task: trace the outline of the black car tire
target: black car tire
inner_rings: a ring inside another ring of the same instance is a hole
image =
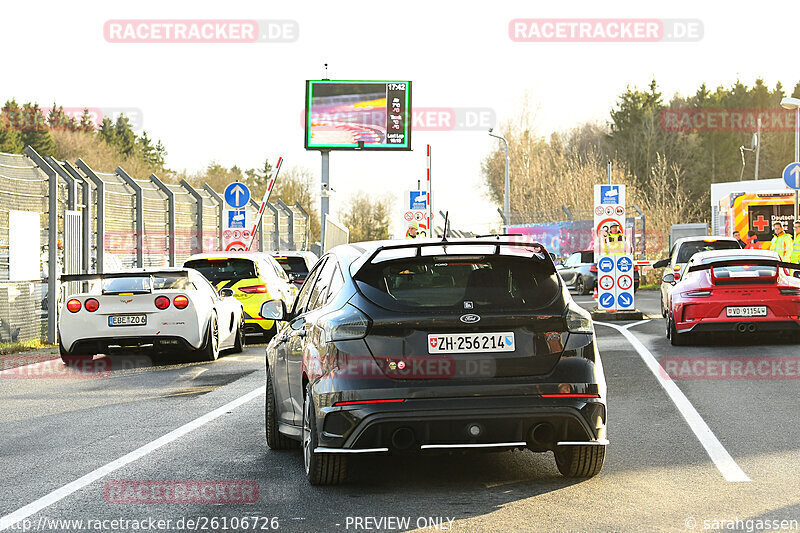
[[[73,364],[73,365],[82,361],[91,361],[93,358],[93,354],[85,354],[77,355],[64,348],[60,340],[59,341],[59,350],[61,358],[63,363],[67,365]]]
[[[267,369],[267,378],[265,408],[265,429],[267,446],[273,450],[285,450],[298,448],[299,442],[280,433],[278,429],[278,420],[273,383],[269,369]]]
[[[199,361],[213,362],[212,361],[218,360],[220,351],[219,346],[219,330],[218,321],[215,313],[210,319],[205,338],[204,343],[202,348],[198,350]]]
[[[591,290],[587,287],[585,282],[582,276],[578,276],[577,280],[576,281],[576,291],[581,295],[588,295],[590,291]]]
[[[665,310],[663,299],[663,293],[660,292],[660,302],[661,316],[665,318],[667,317],[666,308]]]
[[[307,384],[303,412],[303,426],[302,443],[304,466],[309,483],[313,485],[336,485],[345,481],[347,474],[347,456],[342,454],[315,453],[314,449],[318,446],[318,439],[315,414],[310,384]]]
[[[233,353],[239,353],[243,352],[244,348],[245,340],[245,334],[244,319],[240,319],[237,330],[234,346],[232,350]]]
[[[678,333],[673,319],[671,315],[668,319],[669,337],[672,346],[684,346],[689,344],[689,337],[690,333],[684,333],[682,334]]]
[[[554,452],[557,467],[561,474],[566,477],[573,478],[581,478],[592,477],[598,474],[603,467],[605,455],[605,445],[575,445],[573,446],[557,446]]]

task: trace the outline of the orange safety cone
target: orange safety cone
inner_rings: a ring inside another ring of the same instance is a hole
[[[598,300],[598,295],[597,286],[595,285],[592,298],[596,300],[597,298]]]

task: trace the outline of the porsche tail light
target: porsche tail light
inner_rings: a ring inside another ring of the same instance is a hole
[[[77,312],[81,309],[82,305],[80,301],[76,299],[71,299],[67,302],[66,306],[69,311],[73,313]]]
[[[158,309],[163,310],[168,308],[170,304],[170,299],[165,296],[160,296],[155,299],[155,305]]]
[[[691,291],[683,292],[682,295],[686,297],[709,297],[711,294],[711,290],[695,290]]]
[[[188,306],[189,302],[189,300],[186,296],[182,295],[178,295],[173,298],[173,305],[178,309],[184,309]]]
[[[99,301],[93,298],[90,298],[84,301],[84,308],[89,312],[95,312],[99,307]]]
[[[245,287],[241,287],[239,290],[242,292],[249,294],[254,294],[258,293],[263,294],[267,293],[267,286],[263,284],[259,285]]]
[[[595,273],[599,270],[598,269],[596,265],[592,265],[589,267],[589,271]]]
[[[780,288],[782,289],[779,289],[781,295],[800,296],[800,289],[796,288]]]

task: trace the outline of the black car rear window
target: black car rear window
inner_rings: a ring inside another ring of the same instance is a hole
[[[293,274],[297,277],[302,278],[306,277],[308,273],[308,269],[305,260],[301,257],[275,256],[274,258],[281,266],[287,274]]]
[[[354,278],[359,289],[368,299],[381,306],[395,310],[421,308],[484,309],[489,308],[526,310],[544,307],[552,302],[560,293],[561,289],[556,271],[551,261],[538,258],[503,256],[482,256],[412,257],[369,264],[362,267]]]
[[[720,240],[715,241],[692,241],[683,243],[680,248],[676,262],[679,263],[687,263],[693,255],[699,252],[717,250],[742,249],[738,242],[734,241]]]
[[[199,259],[187,261],[183,267],[194,269],[198,271],[210,281],[214,283],[221,281],[236,280],[256,277],[255,263],[250,259],[238,258],[228,258],[224,259]]]

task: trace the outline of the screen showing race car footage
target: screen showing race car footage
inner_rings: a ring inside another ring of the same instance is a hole
[[[311,150],[411,150],[411,81],[375,81],[309,80],[306,87],[305,148]]]

